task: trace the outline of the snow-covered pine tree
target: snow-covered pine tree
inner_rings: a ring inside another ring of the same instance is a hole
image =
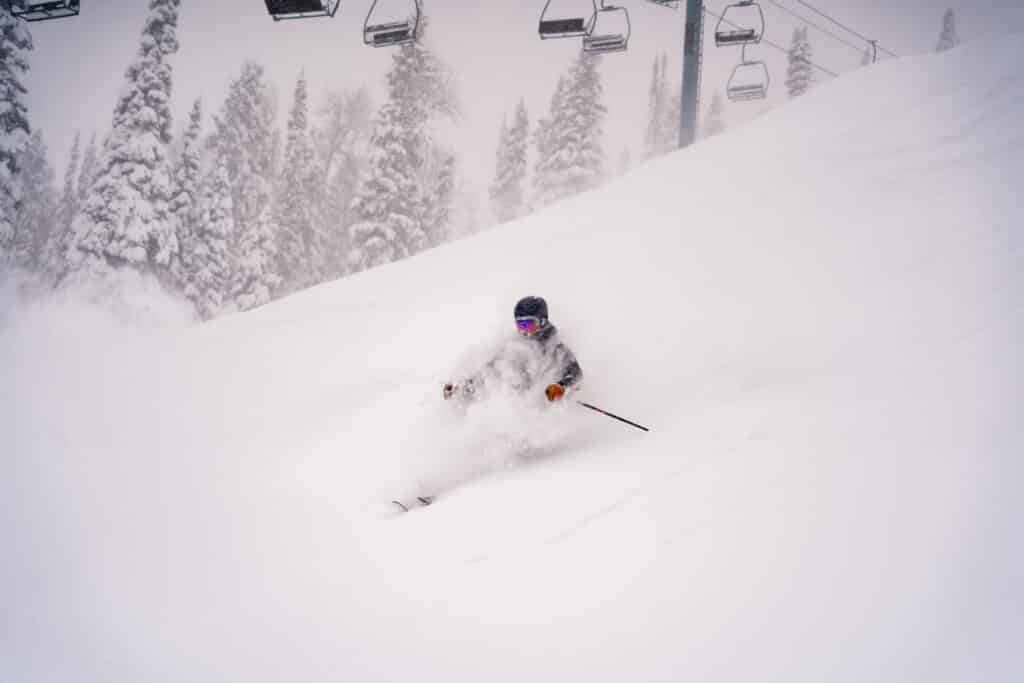
[[[515,175],[519,177],[520,210],[522,210],[523,199],[522,195],[524,191],[522,186],[525,182],[527,170],[527,160],[530,137],[530,124],[525,99],[521,97],[517,105],[512,125],[509,131],[510,139],[511,157],[514,163]]]
[[[81,133],[76,131],[65,172],[63,187],[58,203],[55,227],[47,243],[43,257],[43,270],[54,281],[62,274],[66,252],[70,244],[72,223],[80,208],[78,193],[75,185],[81,159]]]
[[[349,258],[351,269],[358,271],[407,257],[427,247],[430,241],[421,219],[432,212],[426,205],[430,200],[420,182],[431,143],[429,125],[434,118],[457,116],[458,104],[448,69],[423,42],[424,23],[421,19],[420,34],[416,42],[403,45],[392,55],[392,67],[388,74],[388,99],[379,112],[371,140],[370,174],[361,185],[353,204],[358,220],[350,229],[352,248]]]
[[[520,98],[516,109],[512,126],[508,127],[504,117],[499,137],[499,144],[494,182],[489,189],[492,210],[498,222],[505,222],[521,216],[525,210],[524,186],[526,177],[529,136],[529,119],[524,98]]]
[[[202,120],[202,107],[201,102],[198,98],[194,103],[189,117],[189,121],[183,136],[181,153],[175,164],[173,176],[174,186],[169,208],[176,232],[180,252],[172,265],[172,272],[179,289],[184,291],[188,283],[188,273],[194,270],[190,260],[199,247],[197,240],[201,220],[200,205],[200,187],[202,179],[202,142],[201,138]]]
[[[231,245],[231,290],[228,298],[241,311],[269,302],[280,283],[277,267],[276,233],[272,212],[272,180],[275,176],[277,152],[277,138],[275,132],[276,113],[264,75],[264,67],[248,61],[243,66],[240,76],[232,82],[219,116],[214,118],[215,132],[208,143],[214,155],[226,168],[230,185],[233,226]]]
[[[607,110],[603,103],[603,90],[598,69],[601,57],[581,52],[571,65],[567,77],[559,81],[559,87],[552,99],[552,110],[538,132],[538,165],[535,183],[537,192],[535,200],[542,205],[570,195],[596,187],[604,177],[603,123]]]
[[[788,60],[787,77],[785,83],[790,97],[796,97],[805,93],[813,83],[813,74],[811,61],[812,51],[808,36],[807,26],[794,29],[790,48],[788,52]]]
[[[100,275],[113,268],[130,267],[170,280],[169,269],[178,251],[177,239],[168,208],[173,186],[168,151],[172,136],[170,102],[172,79],[171,56],[178,51],[177,30],[180,0],[151,0],[136,58],[126,71],[124,88],[115,108],[111,131],[103,146],[94,182],[81,214],[75,222],[76,240],[72,269],[84,275]]]
[[[28,54],[33,48],[32,38],[24,23],[11,15],[9,3],[0,3],[0,266],[12,258],[12,243],[15,237],[15,214],[21,201],[24,184],[19,177],[17,160],[28,144],[31,131],[24,100],[27,90],[24,82],[29,70]]]
[[[559,132],[556,121],[563,116],[564,103],[568,84],[565,76],[561,75],[557,82],[549,104],[548,116],[539,118],[533,137],[536,152],[533,179],[533,194],[531,200],[531,208],[541,207],[557,199],[552,189],[550,175],[557,162],[555,153],[559,145]]]
[[[665,108],[665,121],[663,129],[664,133],[663,147],[665,154],[678,148],[681,119],[681,86],[672,89]]]
[[[955,23],[955,17],[952,9],[947,9],[943,15],[942,28],[936,47],[936,52],[943,52],[954,48],[960,45],[960,40],[957,33]]]
[[[455,190],[456,156],[452,151],[435,144],[430,151],[425,169],[425,177],[421,178],[423,205],[420,219],[425,239],[424,248],[431,248],[439,245],[446,241],[453,211],[453,203]]]
[[[317,156],[317,164],[326,180],[323,197],[316,216],[316,231],[322,243],[319,263],[315,264],[315,270],[323,281],[347,275],[350,244],[348,227],[354,222],[354,213],[351,205],[366,167],[372,130],[372,102],[366,87],[352,92],[329,91],[322,106],[318,111],[317,125],[311,131]]]
[[[97,133],[93,132],[82,156],[81,167],[77,183],[78,203],[79,208],[83,206],[88,198],[96,179],[98,160],[98,154],[96,136]]]
[[[321,281],[315,267],[322,262],[323,243],[315,230],[316,216],[322,196],[322,180],[310,139],[308,128],[308,95],[306,77],[301,74],[295,87],[292,107],[289,114],[282,172],[278,183],[275,207],[278,232],[278,272],[282,279],[282,292],[296,291]]]
[[[16,158],[16,165],[22,186],[20,200],[15,206],[12,218],[13,236],[10,245],[13,264],[28,272],[42,274],[46,267],[45,261],[46,247],[52,235],[56,232],[58,199],[55,183],[55,175],[48,161],[47,148],[40,131],[36,130],[30,136],[28,141]]]
[[[704,137],[710,137],[722,133],[725,129],[723,118],[724,112],[724,103],[720,93],[716,91],[712,97],[707,117],[703,124],[703,133]]]
[[[651,81],[649,87],[648,123],[645,134],[644,143],[644,156],[649,159],[666,153],[670,148],[666,143],[667,134],[666,127],[669,102],[666,83],[666,76],[667,60],[664,54],[658,54],[653,61]]]
[[[193,303],[200,318],[206,320],[233,309],[229,299],[231,284],[231,261],[230,246],[234,229],[234,214],[229,174],[225,157],[221,156],[215,160],[213,168],[202,179],[197,200],[198,217],[189,250],[186,264],[184,293]]]
[[[499,223],[514,219],[514,214],[509,210],[505,196],[505,179],[508,175],[509,170],[508,155],[509,133],[507,115],[503,114],[499,129],[494,180],[489,189],[492,212]]]

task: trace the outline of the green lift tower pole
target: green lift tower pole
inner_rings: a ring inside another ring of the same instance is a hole
[[[704,19],[703,0],[686,0],[686,6],[680,116],[679,148],[685,148],[696,140],[702,60],[703,24]]]

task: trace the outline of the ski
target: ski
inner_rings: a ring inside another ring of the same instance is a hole
[[[434,496],[417,496],[414,502],[404,503],[401,501],[396,499],[391,501],[393,505],[403,512],[407,512],[416,507],[425,507],[432,504],[436,497]]]

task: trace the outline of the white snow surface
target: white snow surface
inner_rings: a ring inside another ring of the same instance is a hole
[[[0,306],[0,464],[0,682],[569,681],[1020,681],[1024,676],[1024,552],[1022,538],[1024,259],[1020,182],[1024,169],[1024,35],[860,69],[736,130],[640,167],[612,184],[477,236],[192,329],[130,325],[68,300]],[[440,399],[440,385],[485,359],[489,347],[512,335],[511,305],[526,294],[541,294],[587,375],[579,397],[652,427],[646,434],[575,405],[502,396],[463,413]],[[467,479],[426,508],[394,516],[388,500]]]

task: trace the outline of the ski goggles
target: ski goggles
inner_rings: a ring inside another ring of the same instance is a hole
[[[515,319],[517,329],[525,332],[534,333],[541,328],[541,320],[536,317],[519,317]]]

